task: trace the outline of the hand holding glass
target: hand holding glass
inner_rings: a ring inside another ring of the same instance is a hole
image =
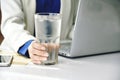
[[[40,44],[44,44],[46,45],[46,49],[49,54],[48,59],[47,57],[47,61],[44,61],[43,64],[56,64],[58,61],[58,57],[59,43],[60,39],[61,23],[61,15],[57,13],[38,13],[36,14],[35,15],[35,33],[36,37],[40,43]]]

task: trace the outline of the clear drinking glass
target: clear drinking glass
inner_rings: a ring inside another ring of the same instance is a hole
[[[47,57],[47,61],[44,61],[43,64],[56,64],[58,61],[58,56],[59,44],[60,40],[61,24],[61,14],[57,13],[39,13],[35,14],[35,33],[36,37],[41,44],[46,43],[47,43],[48,47],[47,46],[47,51],[49,54],[48,59]]]

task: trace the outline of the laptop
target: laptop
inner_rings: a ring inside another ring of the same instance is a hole
[[[120,50],[120,4],[119,6],[120,2],[119,0],[80,0],[79,3],[77,13],[76,21],[75,21],[73,37],[72,41],[66,41],[62,43],[61,42],[61,47],[59,50],[59,55],[72,58],[77,57],[92,55],[97,54],[111,53],[115,52],[119,52]],[[69,48],[65,48],[65,47],[69,46]]]

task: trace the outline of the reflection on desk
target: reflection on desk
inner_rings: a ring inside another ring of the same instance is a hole
[[[113,54],[108,54],[93,56],[80,58],[74,59],[70,59],[59,56],[59,63],[55,65],[48,65],[50,66],[42,65],[36,65],[30,62],[29,63],[28,65],[14,64],[10,67],[0,67],[0,79],[3,80],[120,80],[119,73],[120,75],[120,60],[119,62],[120,57],[120,53],[111,53]]]

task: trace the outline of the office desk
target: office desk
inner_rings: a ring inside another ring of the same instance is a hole
[[[0,80],[120,80],[120,53],[114,53],[110,54],[101,55],[86,57],[74,59],[70,59],[59,56],[59,63],[55,65],[51,65],[47,66],[43,65],[35,65],[30,62],[29,61],[27,65],[16,64],[12,64],[10,67],[0,67]]]

